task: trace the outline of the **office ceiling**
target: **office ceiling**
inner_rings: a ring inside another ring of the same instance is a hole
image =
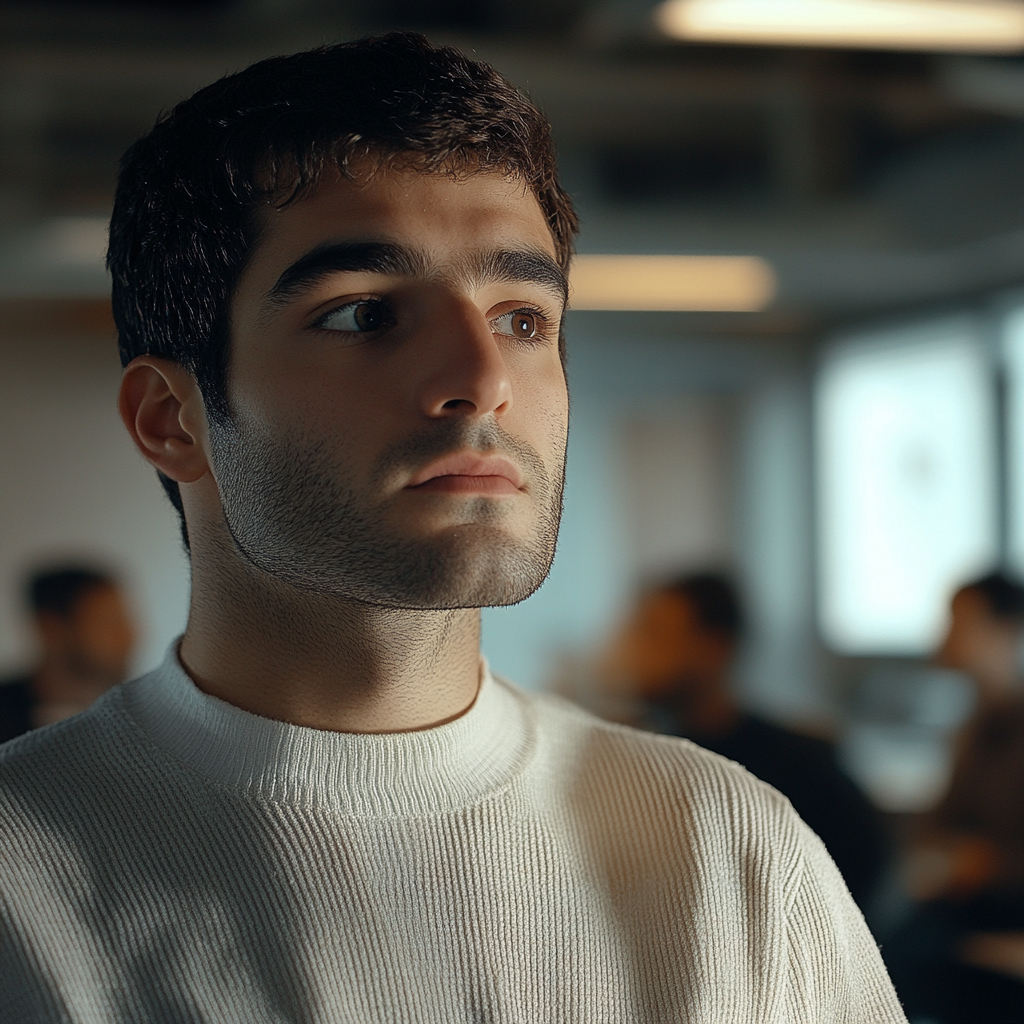
[[[834,323],[936,302],[969,301],[1024,281],[1024,64],[1017,59],[681,45],[656,38],[644,2],[592,3],[579,0],[391,0],[146,3],[0,4],[0,297],[102,294],[93,228],[109,209],[118,156],[157,114],[205,83],[262,56],[393,27],[417,27],[487,58],[535,98],[552,120],[567,182],[585,215],[581,251],[753,253],[771,260],[780,278],[779,300],[766,314],[655,317],[658,329],[815,335]]]

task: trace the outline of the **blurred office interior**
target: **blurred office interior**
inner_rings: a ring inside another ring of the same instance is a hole
[[[31,657],[17,591],[22,574],[38,561],[90,557],[129,579],[145,629],[137,670],[154,663],[185,622],[188,581],[175,520],[152,473],[133,452],[113,407],[119,373],[102,258],[118,155],[156,116],[198,87],[259,57],[397,27],[419,29],[492,62],[537,101],[552,119],[564,178],[584,221],[569,336],[572,425],[563,535],[551,579],[523,606],[484,612],[485,650],[496,670],[531,688],[556,687],[587,702],[587,666],[645,581],[683,570],[727,568],[741,581],[752,625],[737,683],[747,704],[776,719],[839,736],[848,767],[884,811],[913,813],[933,804],[948,777],[948,738],[971,709],[965,681],[928,666],[955,586],[996,566],[1024,573],[1024,57],[1021,4],[973,4],[992,15],[989,33],[946,17],[958,4],[940,3],[925,38],[892,33],[797,32],[708,30],[694,0],[220,0],[67,3],[0,3],[0,671],[20,667]]]

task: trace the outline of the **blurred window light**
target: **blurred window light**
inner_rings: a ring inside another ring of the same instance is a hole
[[[840,758],[847,771],[864,789],[878,808],[891,813],[921,813],[933,808],[948,787],[952,769],[952,760],[948,741],[932,731],[903,726],[856,723],[848,728],[840,746]]]
[[[1007,521],[1007,553],[1010,566],[1019,574],[1024,575],[1024,305],[1007,314],[1003,326],[1003,354],[1006,377],[1006,415],[1007,419],[1006,450],[1008,512]]]
[[[947,789],[952,768],[952,738],[975,708],[976,688],[967,675],[949,670],[903,662],[874,666],[852,691],[851,716],[840,745],[840,757],[851,775],[881,808],[889,812],[920,813],[933,807]]]
[[[765,260],[752,256],[700,256],[616,255],[579,255],[574,258],[571,273],[571,308],[587,310],[687,311],[758,311],[767,307],[775,297],[776,281],[772,267]]]
[[[824,639],[836,650],[849,654],[923,655],[940,641],[951,591],[959,584],[994,564],[998,549],[995,400],[990,364],[975,323],[966,316],[849,341],[833,348],[822,365],[816,388],[816,442],[819,560],[819,618]]]
[[[836,47],[963,52],[1007,53],[1024,49],[1024,4],[1015,0],[667,0],[655,9],[656,26],[667,36],[686,40],[740,44],[829,46]]]

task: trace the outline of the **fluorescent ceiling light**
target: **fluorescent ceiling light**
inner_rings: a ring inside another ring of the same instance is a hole
[[[667,0],[655,9],[655,22],[664,33],[677,39],[744,44],[795,45],[937,51],[1003,53],[1024,50],[1024,4],[1018,0]]]
[[[738,256],[579,255],[574,259],[571,274],[571,307],[575,309],[601,310],[688,311],[757,311],[765,308],[774,298],[776,287],[775,276],[768,262],[756,257]]]

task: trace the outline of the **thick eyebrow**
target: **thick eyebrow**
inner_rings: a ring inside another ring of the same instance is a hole
[[[541,249],[492,250],[479,258],[471,258],[466,269],[469,276],[481,282],[506,281],[538,284],[558,296],[564,308],[568,301],[568,280],[556,261]]]
[[[427,271],[421,254],[407,247],[387,242],[355,241],[336,243],[328,242],[314,248],[284,270],[265,298],[265,305],[269,307],[285,305],[329,275],[336,272],[371,273],[400,276],[421,276]]]
[[[431,276],[428,260],[422,252],[400,244],[374,241],[326,242],[309,251],[283,271],[263,302],[265,314],[287,304],[331,274],[342,272],[425,278]],[[498,249],[466,257],[457,263],[457,276],[480,283],[500,281],[535,283],[558,296],[564,309],[568,299],[568,281],[557,262],[542,249]]]

